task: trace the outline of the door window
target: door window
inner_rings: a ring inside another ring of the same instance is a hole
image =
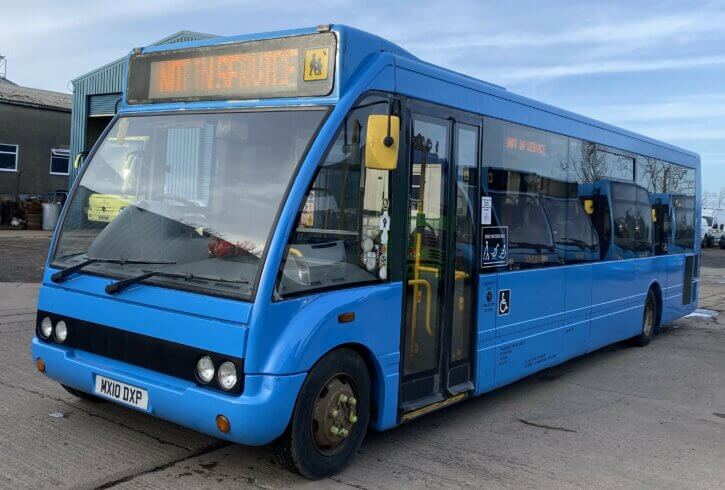
[[[326,288],[387,280],[388,276],[389,183],[389,170],[366,169],[364,164],[366,127],[370,114],[387,114],[388,99],[378,96],[371,96],[360,101],[358,109],[353,109],[346,118],[302,203],[295,229],[288,246],[278,287],[278,295],[283,296]],[[388,220],[386,227],[380,224],[386,216]]]
[[[443,295],[447,236],[446,221],[447,209],[446,200],[449,141],[449,125],[447,121],[416,115],[413,121],[412,154],[409,222],[409,248],[407,258],[409,298],[407,302],[407,325],[404,370],[404,375],[437,370],[439,361],[439,328],[443,312]]]
[[[478,128],[462,124],[456,126],[454,159],[455,167],[456,189],[455,230],[455,253],[453,277],[453,309],[451,327],[451,362],[456,363],[469,358],[473,306],[475,295],[475,280],[476,268],[475,255],[476,222],[478,175],[477,165],[478,157]]]

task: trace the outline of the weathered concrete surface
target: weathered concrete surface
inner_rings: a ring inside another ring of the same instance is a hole
[[[179,488],[280,487],[285,486],[386,488],[483,486],[500,487],[610,487],[725,488],[725,270],[725,251],[705,250],[702,271],[701,306],[721,313],[715,318],[685,318],[669,326],[646,349],[615,345],[537,374],[519,382],[384,433],[370,433],[353,465],[338,477],[320,482],[305,482],[273,464],[270,449],[231,446],[138,413],[105,403],[99,405],[77,400],[33,370],[27,346],[33,331],[35,285],[0,284],[0,487],[62,487]]]
[[[20,282],[29,283],[41,281],[44,265],[48,252],[52,232],[40,230],[0,230],[0,283],[7,282]]]

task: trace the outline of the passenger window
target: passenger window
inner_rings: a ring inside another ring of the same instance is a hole
[[[632,182],[634,181],[634,160],[633,158],[605,151],[597,151],[598,165],[600,165],[600,177],[608,178]]]
[[[653,251],[653,236],[652,213],[652,208],[649,194],[644,188],[636,188],[636,194],[637,198],[636,209],[635,238],[635,249],[641,256],[650,255]]]
[[[568,138],[561,135],[491,118],[485,118],[484,136],[484,166],[524,172],[533,172],[540,176],[564,180],[567,174]]]
[[[675,241],[675,245],[687,249],[694,249],[695,223],[695,202],[693,197],[679,196],[674,196]]]
[[[508,248],[507,269],[513,269],[537,267],[559,264],[559,261],[550,226],[538,192],[538,177],[533,174],[488,168],[484,174],[488,176],[488,182],[484,187],[491,198],[497,224],[508,228]],[[485,254],[485,242],[482,246]]]
[[[614,220],[614,243],[625,250],[631,251],[635,251],[636,229],[638,225],[636,199],[636,187],[631,185],[612,183],[613,218]]]
[[[280,297],[318,289],[387,280],[387,271],[389,216],[389,170],[366,169],[364,163],[366,127],[369,114],[387,114],[388,100],[378,96],[362,99],[346,118],[318,171],[317,175],[303,202],[296,227],[289,244],[277,290]],[[387,225],[380,221],[387,220]]]
[[[591,221],[578,197],[578,184],[555,181],[548,179],[542,179],[542,200],[546,214],[550,223],[557,251],[562,262],[566,263],[599,260],[599,243]]]

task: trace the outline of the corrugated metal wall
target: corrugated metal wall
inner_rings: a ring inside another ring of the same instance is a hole
[[[90,96],[101,95],[117,96],[121,94],[123,82],[126,75],[127,61],[124,57],[72,81],[73,87],[70,146],[71,163],[75,160],[78,153],[87,149],[85,147],[87,120],[90,113],[89,101]],[[156,42],[151,45],[158,45],[178,43],[210,38],[213,35],[183,31]],[[69,187],[73,182],[78,172],[72,165],[69,174]]]

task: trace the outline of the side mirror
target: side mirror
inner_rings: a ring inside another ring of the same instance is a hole
[[[396,169],[398,160],[400,129],[400,117],[391,115],[369,115],[367,123],[367,132],[365,144],[365,167],[369,169],[390,170]]]
[[[587,214],[592,215],[594,212],[594,200],[592,199],[584,199],[583,203],[585,211]]]
[[[77,154],[74,160],[73,164],[73,168],[77,170],[78,169],[79,169],[82,164],[89,153],[89,151],[82,151]]]

